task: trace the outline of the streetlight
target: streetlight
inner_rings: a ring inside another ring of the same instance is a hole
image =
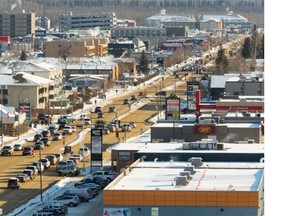
[[[42,181],[42,170],[40,173],[40,191],[41,203],[43,200],[43,195],[42,190],[43,192]],[[42,163],[41,160],[42,159],[41,156],[41,147],[40,145],[39,152],[39,162]]]
[[[84,117],[83,119],[82,122],[83,120],[82,125],[82,136],[81,145],[83,149],[82,153],[83,163],[83,170],[84,172],[86,168],[85,167],[85,162],[84,147]]]

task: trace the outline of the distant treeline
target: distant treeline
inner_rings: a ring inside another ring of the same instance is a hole
[[[57,25],[59,15],[71,11],[75,13],[112,12],[116,13],[117,18],[124,19],[135,19],[137,23],[141,25],[144,19],[150,16],[158,14],[161,9],[166,9],[167,14],[192,14],[197,17],[201,14],[225,14],[227,9],[240,14],[257,24],[257,23],[264,24],[264,0],[21,0],[0,0],[0,9],[10,9],[13,5],[18,6],[14,9],[19,8],[23,9],[36,11],[36,16],[40,16],[44,15],[51,19],[51,26]]]

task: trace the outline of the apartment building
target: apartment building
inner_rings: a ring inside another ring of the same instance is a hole
[[[51,22],[49,18],[45,16],[41,16],[43,17],[36,17],[35,23],[37,27],[38,26],[47,30],[48,32],[50,29],[50,24]]]
[[[102,30],[109,30],[113,27],[117,25],[117,21],[116,14],[112,12],[108,12],[89,14],[73,14],[71,11],[70,13],[62,14],[59,18],[59,32],[63,32],[74,29],[90,29],[98,27]]]
[[[5,36],[16,37],[21,36],[25,36],[29,34],[35,34],[35,12],[26,12],[25,10],[21,11],[13,10],[14,11],[9,11],[1,12],[0,15],[0,35]]]
[[[45,43],[45,56],[48,57],[60,57],[64,58],[71,57],[86,57],[99,56],[101,57],[107,55],[108,51],[108,45],[106,39],[102,38],[98,38],[94,39],[63,39],[59,40],[47,41]]]

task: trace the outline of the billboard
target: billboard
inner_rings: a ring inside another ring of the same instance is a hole
[[[175,93],[173,93],[167,98],[166,99],[166,120],[179,120],[180,118],[180,98],[177,97]]]
[[[97,167],[101,167],[102,165],[102,148],[103,140],[102,133],[102,129],[98,129],[92,128],[91,131],[91,166]]]

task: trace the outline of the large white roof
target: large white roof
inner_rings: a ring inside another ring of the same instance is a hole
[[[202,168],[193,168],[197,172],[192,176],[192,180],[185,186],[177,187],[175,184],[174,178],[178,176],[180,172],[184,171],[184,167],[191,166],[190,163],[180,162],[141,162],[132,168],[131,172],[126,174],[122,179],[114,185],[111,185],[110,190],[176,190],[178,191],[183,190],[187,191],[215,190],[228,191],[232,190],[239,191],[257,191],[261,180],[263,176],[263,163],[203,163]]]

